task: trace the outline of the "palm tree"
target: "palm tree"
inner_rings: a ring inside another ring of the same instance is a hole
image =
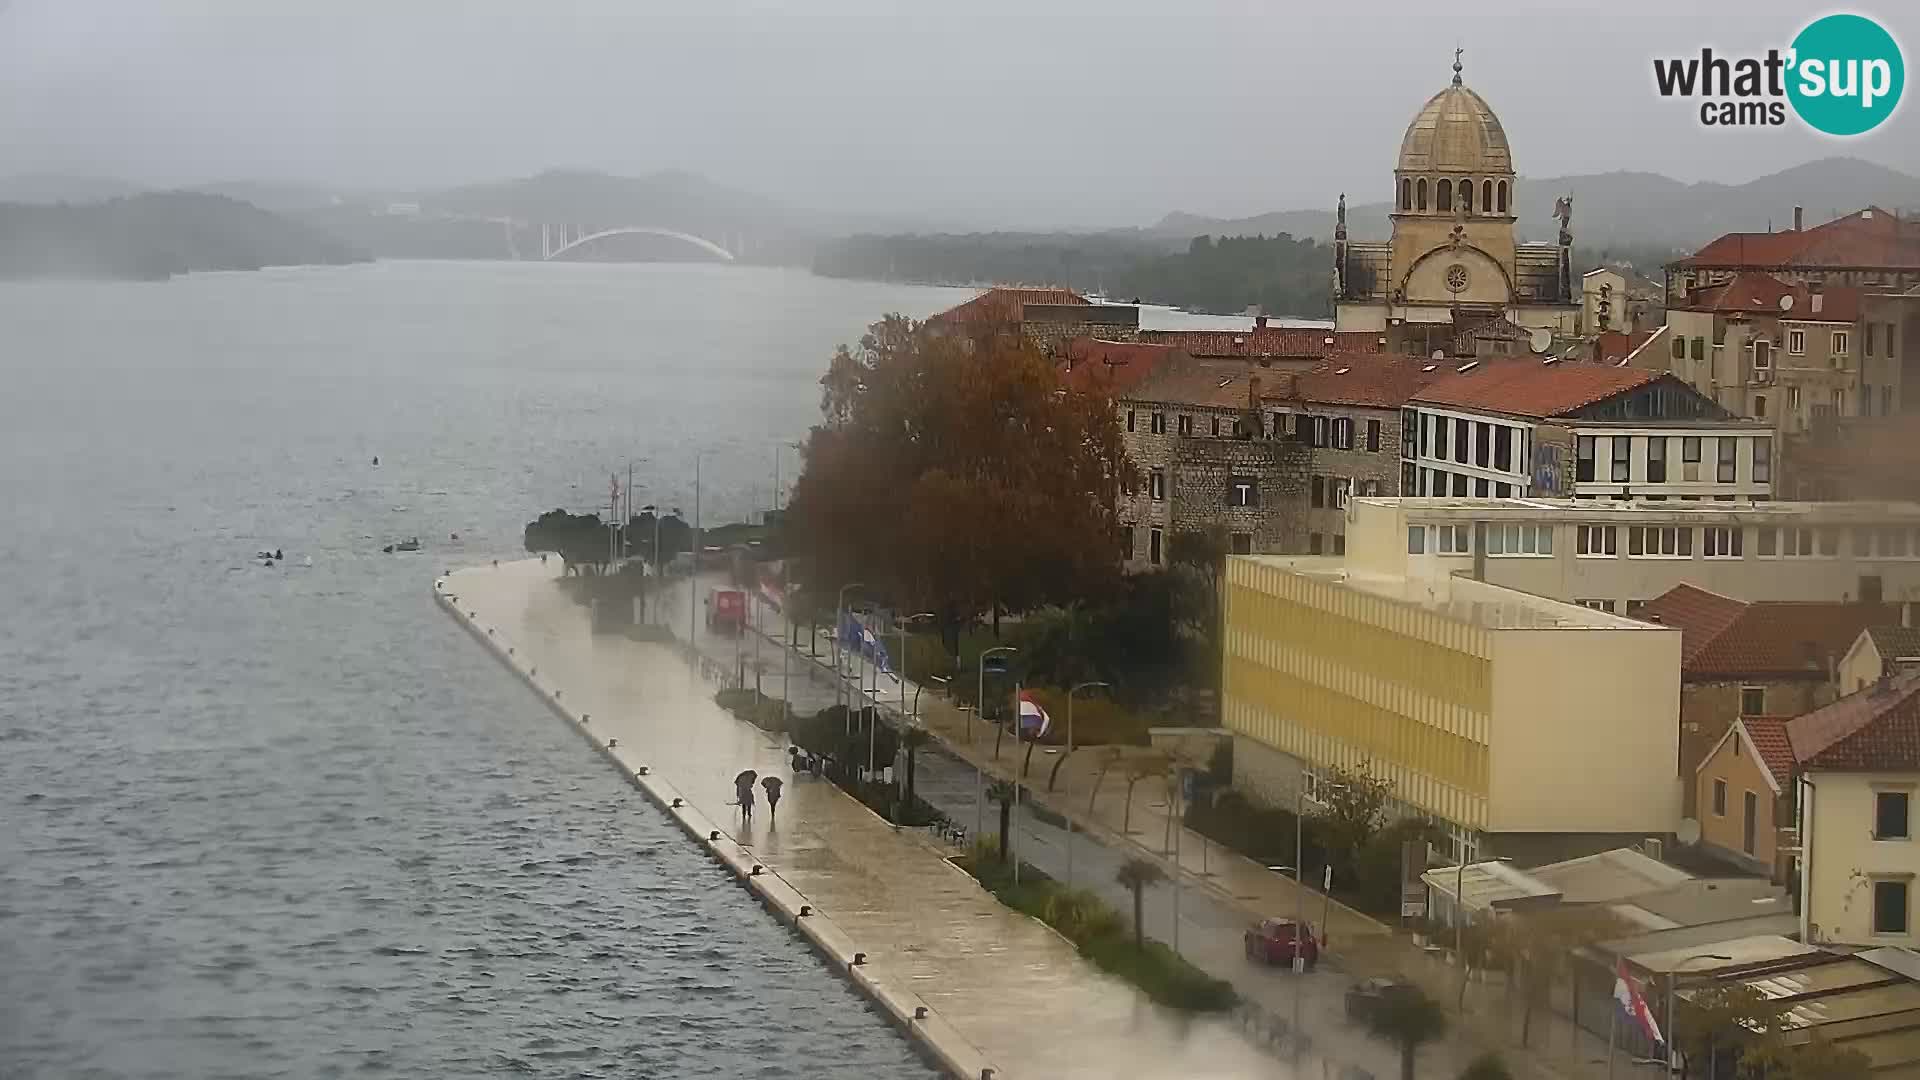
[[[1132,795],[1135,786],[1140,780],[1164,774],[1168,762],[1163,755],[1151,754],[1136,757],[1127,763],[1127,781],[1126,798],[1123,810],[1123,835],[1130,832],[1130,818]]]
[[[1440,1005],[1415,986],[1401,986],[1380,997],[1364,1014],[1364,1022],[1370,1034],[1397,1047],[1401,1055],[1401,1080],[1415,1080],[1415,1055],[1421,1046],[1439,1039],[1447,1028],[1447,1018]]]
[[[1134,933],[1136,950],[1144,949],[1143,920],[1143,889],[1166,880],[1166,875],[1159,865],[1139,857],[1128,857],[1117,871],[1115,881],[1130,890],[1132,896]]]
[[[1514,1080],[1514,1074],[1496,1054],[1488,1053],[1476,1058],[1459,1075],[1458,1080]]]
[[[1005,865],[1009,858],[1009,844],[1012,806],[1016,793],[1014,786],[1006,781],[996,780],[987,789],[986,796],[989,800],[997,804],[999,812],[999,828],[998,849],[1000,862]]]
[[[1121,759],[1123,752],[1121,748],[1116,746],[1108,746],[1098,759],[1098,770],[1089,794],[1087,813],[1092,816],[1100,784],[1111,767]]]

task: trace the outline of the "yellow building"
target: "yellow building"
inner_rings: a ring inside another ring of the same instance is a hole
[[[1445,828],[1470,860],[1492,850],[1526,860],[1581,854],[1674,832],[1679,818],[1680,790],[1676,769],[1681,635],[1678,631],[1459,577],[1418,578],[1350,573],[1338,559],[1232,556],[1227,567],[1223,719],[1235,738],[1235,785],[1261,800],[1290,807],[1329,765],[1360,766],[1393,783],[1398,813],[1426,817]]]
[[[1453,341],[1456,314],[1479,318],[1498,314],[1523,327],[1573,333],[1580,309],[1571,270],[1571,196],[1558,200],[1558,243],[1521,243],[1516,240],[1517,178],[1505,131],[1487,102],[1464,84],[1457,54],[1452,82],[1427,101],[1407,127],[1395,166],[1391,206],[1392,238],[1386,242],[1347,239],[1343,195],[1335,232],[1335,305],[1337,330],[1386,333],[1396,350],[1428,355],[1430,347]]]

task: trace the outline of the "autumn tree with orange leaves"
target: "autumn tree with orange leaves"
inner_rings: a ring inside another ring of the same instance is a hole
[[[823,422],[810,433],[786,520],[802,583],[818,596],[855,580],[899,607],[937,612],[952,650],[957,627],[978,616],[1021,611],[1092,595],[1116,579],[1123,554],[1115,508],[1123,484],[1132,480],[1111,403],[1098,396],[1063,393],[1050,361],[1008,321],[965,328],[919,323],[894,314],[871,326],[856,348],[840,347],[821,381]]]

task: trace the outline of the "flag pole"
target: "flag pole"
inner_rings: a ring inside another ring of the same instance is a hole
[[[1020,773],[1016,770],[1013,775],[1012,811],[1008,818],[1009,828],[1009,850],[1013,864],[1013,881],[1016,889],[1020,882],[1020,859],[1018,837],[1018,818],[1022,780]],[[1022,729],[1021,694],[1021,683],[1017,679],[1014,684],[1012,725],[1018,739]]]

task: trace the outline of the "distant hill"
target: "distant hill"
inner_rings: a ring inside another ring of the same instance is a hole
[[[1651,172],[1618,172],[1519,180],[1516,210],[1519,231],[1525,239],[1548,240],[1556,233],[1551,217],[1554,198],[1570,192],[1575,196],[1574,234],[1580,244],[1593,247],[1644,245],[1696,247],[1727,231],[1791,228],[1793,206],[1804,206],[1808,225],[1872,204],[1891,210],[1920,208],[1920,178],[1856,158],[1834,157],[1810,162],[1738,185],[1707,182],[1688,184]],[[1243,235],[1289,233],[1297,237],[1330,238],[1334,227],[1333,198],[1326,208],[1275,212],[1239,219],[1215,219],[1175,211],[1141,232],[1169,241],[1183,241],[1197,235]],[[1388,202],[1358,203],[1348,202],[1349,234],[1358,239],[1386,239],[1390,234]]]
[[[247,270],[279,265],[339,264],[365,260],[368,256],[317,230],[234,199],[189,192],[142,194],[83,205],[0,203],[0,278],[58,276],[157,279],[179,273],[210,270]]]
[[[62,203],[91,203],[138,194],[140,189],[133,185],[115,178],[51,173],[25,173],[0,177],[0,203],[53,204]]]

